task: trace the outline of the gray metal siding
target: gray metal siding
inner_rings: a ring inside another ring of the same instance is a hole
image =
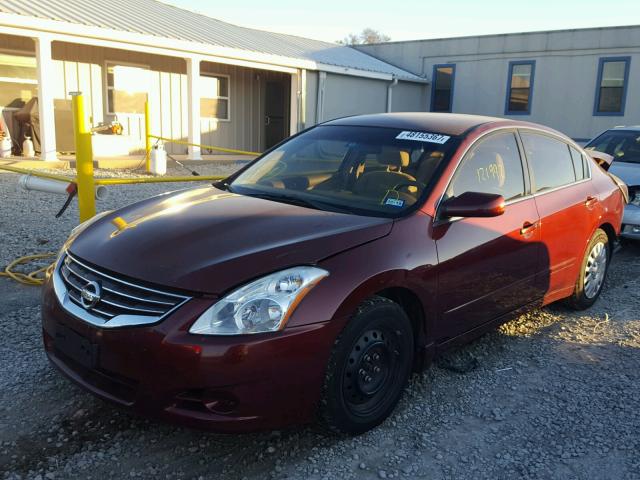
[[[640,124],[640,27],[635,26],[486,36],[390,43],[358,47],[364,51],[405,69],[431,77],[433,64],[456,63],[453,103],[453,112],[508,117],[545,124],[557,129],[574,138],[587,139],[612,126]],[[599,58],[618,56],[631,56],[624,116],[593,116]],[[505,106],[509,61],[535,60],[535,74],[530,115],[505,115]],[[429,86],[427,96],[431,93]]]
[[[325,89],[325,97],[323,121],[345,116],[370,113],[377,113],[386,111],[387,86],[389,82],[385,81],[359,78],[335,74],[327,74]]]
[[[426,95],[428,86],[419,84],[404,82],[400,82],[393,88],[392,95],[392,112],[414,112],[425,111],[428,105]]]
[[[126,63],[146,66],[152,71],[149,95],[152,133],[161,136],[186,141],[188,136],[186,62],[179,58],[58,42],[53,42],[52,53],[56,74],[52,80],[54,84],[54,100],[57,147],[59,151],[75,151],[72,133],[71,100],[69,92],[82,91],[85,98],[85,109],[92,125],[113,120],[117,117],[106,113],[104,71],[106,62]],[[223,64],[202,62],[201,73],[216,73],[230,76],[230,121],[201,118],[201,140],[202,144],[260,152],[264,146],[264,94],[265,84],[268,79],[282,79],[285,83],[290,81],[290,75],[277,72],[270,72]],[[134,138],[138,149],[144,148],[144,117],[140,114],[118,114],[117,119],[124,125],[124,134]],[[10,50],[34,56],[33,40],[0,34],[0,50]],[[168,153],[186,153],[186,146],[175,144],[166,144]]]

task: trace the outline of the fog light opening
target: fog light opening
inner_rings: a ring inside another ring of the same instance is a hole
[[[202,399],[202,402],[206,409],[214,413],[221,414],[228,414],[233,412],[237,407],[239,402],[233,395],[223,392],[205,392]]]

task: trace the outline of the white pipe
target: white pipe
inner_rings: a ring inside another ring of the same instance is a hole
[[[22,175],[19,179],[18,184],[21,189],[28,191],[40,191],[49,193],[69,195],[68,188],[71,184],[65,182],[54,180],[37,177],[30,175]],[[97,185],[95,188],[95,198],[98,200],[105,200],[108,196],[108,191],[106,187],[102,185]]]
[[[398,79],[394,78],[392,82],[390,82],[387,88],[387,101],[386,112],[388,113],[392,111],[392,90],[398,83]]]
[[[321,70],[318,74],[317,96],[316,101],[316,123],[321,123],[324,119],[324,105],[326,78],[327,80],[327,73]]]

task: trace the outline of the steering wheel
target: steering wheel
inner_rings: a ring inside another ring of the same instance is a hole
[[[409,181],[396,184],[392,189],[399,192],[404,189],[406,189],[406,193],[412,195],[415,193],[417,196],[423,188],[422,184],[416,181],[407,180]],[[415,187],[417,192],[411,192],[409,187]]]
[[[264,179],[269,179],[277,176],[285,171],[287,167],[286,163],[280,160],[278,160],[274,165],[272,169],[268,174],[269,175],[262,178]]]

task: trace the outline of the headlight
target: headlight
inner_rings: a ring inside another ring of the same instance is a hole
[[[311,289],[323,278],[330,274],[326,271],[319,268],[305,266],[300,266],[273,273],[237,289],[219,301],[202,314],[190,328],[189,333],[213,335],[236,335],[276,331],[283,329],[286,323],[298,304]]]
[[[640,188],[638,188],[635,190],[636,191],[631,193],[630,203],[636,206],[639,206],[640,208]]]

